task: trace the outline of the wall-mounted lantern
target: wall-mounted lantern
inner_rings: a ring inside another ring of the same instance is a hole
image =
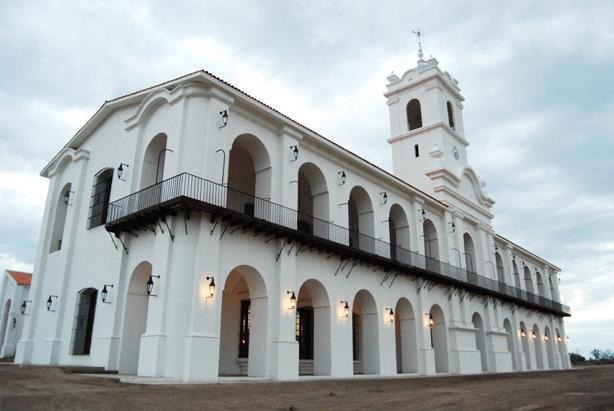
[[[12,322],[12,328],[15,329],[17,324],[17,321],[15,317],[13,317]]]
[[[74,194],[74,191],[68,190],[64,193],[64,204],[67,205],[72,205],[72,203],[70,202],[72,195],[70,194]]]
[[[24,300],[20,308],[21,314],[24,315],[28,315],[30,314],[26,314],[27,308],[27,304],[32,302],[32,300]]]
[[[449,223],[448,221],[448,224],[450,228],[450,233],[454,233],[456,230],[456,226],[454,221],[450,221]]]
[[[290,295],[290,308],[288,309],[295,309],[296,307],[297,298],[296,297],[294,291],[287,291],[287,294]]]
[[[556,338],[557,342],[561,342],[562,340],[561,336],[559,335],[558,334]]]
[[[534,341],[537,337],[537,336],[535,332],[533,331],[531,335],[531,337]]]
[[[219,113],[221,117],[222,125],[218,127],[220,128],[220,129],[227,126],[228,120],[229,115],[227,110],[222,110],[224,111],[220,111]]]
[[[291,147],[290,145],[291,153],[293,160],[291,161],[295,161],[298,159],[299,151],[297,145],[292,145]]]
[[[550,339],[548,335],[545,335],[544,338],[545,341],[549,341],[549,339]]]
[[[426,212],[423,208],[418,210],[418,214],[420,218],[420,221],[424,222],[426,219]]]
[[[344,170],[338,172],[338,184],[340,185],[344,185],[346,182],[346,174]]]
[[[101,293],[101,299],[102,303],[106,303],[110,304],[112,302],[107,302],[108,292],[107,287],[114,288],[114,285],[112,284],[104,284]]]
[[[428,322],[429,328],[432,330],[434,326],[434,320],[432,315],[430,314],[428,314],[429,317]]]
[[[146,287],[147,295],[150,296],[156,296],[157,298],[157,295],[155,295],[151,294],[154,284],[153,277],[158,278],[159,280],[160,276],[158,275],[154,275],[150,274],[149,277],[148,282],[147,280]]]
[[[124,167],[129,167],[129,165],[125,163],[120,163],[120,164],[117,169],[117,175],[118,179],[122,181],[126,181],[126,180],[122,178],[123,173],[124,171]]]
[[[388,318],[387,319],[388,322],[391,323],[394,321],[394,312],[392,308],[386,308]]]
[[[47,298],[46,305],[47,311],[54,312],[57,310],[53,309],[52,310],[54,298],[55,299],[58,300],[58,296],[56,295],[49,295],[48,300]]]
[[[348,302],[348,301],[343,300],[339,303],[343,305],[344,315],[342,316],[346,317],[349,317],[350,312],[350,308]]]
[[[521,327],[520,331],[520,335],[523,339],[526,335],[526,333],[525,332]]]
[[[208,298],[212,298],[215,294],[216,285],[214,280],[214,276],[208,276],[207,275],[206,280],[210,280],[208,288],[209,288],[209,297],[205,297]]]
[[[385,205],[387,203],[388,199],[387,193],[384,191],[385,192],[380,192],[380,197],[381,205]]]

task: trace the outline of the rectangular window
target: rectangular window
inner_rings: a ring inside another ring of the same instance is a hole
[[[415,145],[414,146],[415,157],[419,157],[419,145],[417,144]]]

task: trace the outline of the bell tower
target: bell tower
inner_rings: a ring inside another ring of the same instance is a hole
[[[468,164],[467,155],[468,142],[465,136],[462,112],[464,98],[461,94],[458,82],[447,72],[440,70],[437,59],[431,58],[424,60],[420,41],[417,65],[403,74],[400,78],[392,72],[388,77],[387,90],[384,95],[387,99],[389,110],[391,136],[388,140],[392,149],[394,174],[414,186],[444,202],[462,209],[473,209],[471,213],[483,214],[480,219],[489,221],[493,217],[488,210],[495,203],[484,190],[485,185]]]

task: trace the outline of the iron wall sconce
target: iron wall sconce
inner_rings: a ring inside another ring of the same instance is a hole
[[[114,288],[114,285],[112,284],[104,284],[103,288],[101,292],[101,299],[102,303],[112,304],[110,303],[112,302],[107,302],[107,300],[108,292],[107,287]]]
[[[287,294],[290,295],[290,306],[289,310],[297,308],[296,307],[296,305],[297,299],[295,295],[294,291],[287,291]]]
[[[545,335],[544,338],[545,341],[549,341],[549,339],[550,339],[548,335]]]
[[[17,321],[15,317],[13,317],[12,322],[12,328],[15,329],[17,324]]]
[[[299,151],[297,145],[293,145],[291,146],[290,146],[292,157],[293,158],[292,161],[296,161],[298,159]]]
[[[449,223],[448,221],[448,224],[450,228],[450,233],[455,233],[456,229],[456,226],[454,221],[450,221]]]
[[[557,338],[557,342],[561,342],[562,340],[561,336],[559,335],[557,335],[556,340]]]
[[[219,129],[226,127],[228,122],[228,117],[229,117],[227,109],[222,111],[219,112],[219,113],[221,117],[222,125],[218,127],[220,128]]]
[[[70,190],[67,190],[64,194],[64,204],[67,205],[72,205],[72,203],[70,203],[71,197],[72,197],[71,194],[74,194],[74,191]]]
[[[344,170],[338,172],[338,184],[340,185],[344,185],[346,182],[346,174]]]
[[[418,210],[418,213],[420,217],[420,221],[424,222],[426,219],[426,212],[423,208]]]
[[[53,309],[52,311],[53,301],[54,297],[57,301],[58,297],[57,295],[49,295],[49,296],[46,302],[47,311],[51,312],[55,312],[57,310]]]
[[[349,317],[350,309],[348,302],[349,301],[343,300],[339,302],[341,303],[340,304],[344,305],[343,306],[344,313],[343,317]]]
[[[27,303],[31,303],[33,301],[31,300],[24,300],[20,308],[21,314],[24,315],[28,315],[30,314],[26,314],[27,308]]]
[[[536,332],[532,332],[531,337],[534,341],[537,337],[538,336],[534,333]]]
[[[148,296],[152,296],[157,297],[157,295],[151,294],[151,293],[153,289],[154,283],[153,279],[154,277],[159,279],[160,277],[160,275],[154,275],[150,274],[149,278],[146,284],[146,288],[147,294]]]
[[[126,181],[126,180],[122,178],[122,177],[124,170],[124,165],[126,168],[130,166],[129,165],[125,163],[120,163],[119,167],[117,169],[117,175],[118,179],[122,181]]]
[[[208,285],[209,291],[209,297],[205,297],[207,298],[211,298],[213,297],[215,293],[216,285],[214,281],[214,276],[208,276],[207,275],[206,280],[210,280],[209,287]]]
[[[387,319],[389,323],[395,322],[394,321],[394,312],[392,308],[386,308],[387,314],[388,314],[388,318]]]
[[[525,331],[521,328],[522,329],[519,329],[520,335],[523,339],[526,335]]]
[[[388,199],[387,193],[384,191],[385,192],[380,192],[381,205],[385,205],[387,203]]]

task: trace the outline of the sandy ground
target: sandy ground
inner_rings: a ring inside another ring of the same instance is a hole
[[[159,410],[212,409],[275,410],[372,410],[422,409],[467,410],[471,409],[506,410],[536,410],[545,409],[568,410],[614,410],[614,366],[598,366],[566,371],[536,372],[472,376],[451,376],[424,378],[342,380],[329,381],[306,381],[287,383],[270,382],[196,385],[140,385],[119,383],[115,378],[103,378],[64,373],[63,369],[43,367],[22,367],[11,364],[0,364],[0,410],[111,409],[117,410],[134,409]]]

